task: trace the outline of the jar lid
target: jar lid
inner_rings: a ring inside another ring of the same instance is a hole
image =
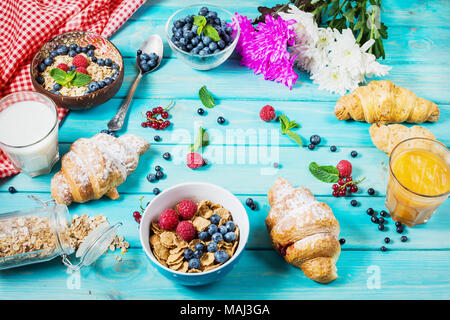
[[[108,222],[104,222],[97,227],[93,230],[88,235],[81,244],[76,252],[76,257],[80,258],[79,267],[91,265],[94,262],[104,253],[112,243],[117,234],[117,229],[122,225],[121,221],[111,226]]]

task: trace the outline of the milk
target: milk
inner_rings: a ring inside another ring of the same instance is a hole
[[[50,172],[53,165],[59,159],[58,146],[58,130],[56,109],[54,105],[50,100],[48,104],[44,103],[45,99],[41,99],[21,101],[14,103],[9,103],[5,109],[0,104],[0,109],[3,108],[0,112],[0,147],[17,168],[22,170],[33,176]]]

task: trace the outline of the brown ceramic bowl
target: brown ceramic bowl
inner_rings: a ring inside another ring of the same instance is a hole
[[[51,98],[57,105],[73,110],[81,110],[90,108],[104,103],[114,97],[120,88],[123,81],[124,73],[124,65],[123,58],[119,50],[107,39],[99,35],[90,32],[82,31],[72,31],[54,37],[40,48],[34,56],[30,65],[30,72],[33,85],[35,90]],[[54,94],[46,89],[34,79],[38,74],[37,66],[43,59],[49,55],[51,51],[61,44],[69,45],[73,43],[83,46],[93,44],[96,48],[96,52],[99,51],[109,57],[120,66],[119,76],[109,85],[94,92],[84,95],[72,97]]]

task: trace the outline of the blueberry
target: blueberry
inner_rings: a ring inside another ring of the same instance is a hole
[[[75,49],[79,46],[77,44],[73,43],[71,45],[70,43],[69,49],[72,50],[77,50]]]
[[[56,50],[56,52],[60,55],[66,55],[68,53],[69,49],[68,47],[64,45],[60,45]]]
[[[352,205],[350,206],[356,207],[358,203],[357,202],[357,201],[353,199],[354,200],[351,200],[350,204]]]
[[[90,44],[85,47],[89,50],[94,50],[97,48],[92,44]]]
[[[153,194],[156,195],[157,195],[161,192],[159,188],[154,188],[153,190]]]
[[[199,242],[197,243],[196,244],[194,248],[196,249],[194,250],[204,251],[205,247],[203,243]]]
[[[157,178],[155,174],[151,173],[147,175],[147,179],[149,182],[153,182],[157,181]]]
[[[217,118],[217,122],[220,124],[224,124],[226,120],[225,119],[224,117],[220,116]]]
[[[156,172],[156,176],[158,179],[162,179],[164,177],[164,173],[162,171],[158,171]]]
[[[112,60],[110,58],[106,58],[105,61],[105,65],[110,67],[111,65],[112,67]]]
[[[106,84],[106,86],[110,85],[113,81],[112,78],[108,77],[107,76],[104,80],[104,81]]]
[[[257,208],[256,204],[254,203],[253,203],[249,206],[252,211],[255,211]]]
[[[197,25],[193,25],[191,29],[191,30],[194,34],[195,35],[199,33],[197,33],[198,29],[198,26]]]
[[[117,70],[119,70],[119,65],[115,63],[112,64],[112,69]]]
[[[404,230],[403,227],[397,227],[396,230],[396,232],[400,234],[403,233]]]
[[[81,51],[84,53],[86,53],[88,51],[87,47],[81,47]]]
[[[218,249],[218,247],[216,243],[215,242],[212,242],[208,243],[207,247],[207,251],[210,252],[216,252]]]
[[[185,259],[188,260],[192,259],[194,255],[192,254],[194,254],[193,250],[189,249],[191,248],[187,248],[185,249],[183,254]]]
[[[185,23],[185,22],[180,19],[180,20],[175,21],[174,26],[178,29],[183,27]]]
[[[402,236],[401,238],[401,242],[405,242],[409,239],[405,236]]]
[[[210,50],[213,51],[217,49],[218,47],[217,43],[213,42],[211,42],[208,47],[209,47]]]
[[[200,108],[199,109],[198,107],[197,112],[199,115],[203,115],[204,113],[204,109]]]
[[[198,238],[203,241],[207,241],[208,240],[210,235],[209,234],[208,232],[204,231],[203,231],[198,234]]]
[[[196,47],[192,49],[190,53],[193,54],[197,54],[198,55],[200,51],[197,47]]]
[[[150,60],[148,63],[148,64],[150,68],[154,68],[155,67],[157,63],[156,60],[152,59],[154,60]]]
[[[203,250],[195,250],[194,253],[194,257],[198,259],[199,259],[201,258],[203,254]]]
[[[372,215],[374,212],[373,208],[368,208],[366,211],[366,212],[368,215]]]
[[[44,60],[44,64],[48,66],[51,66],[49,65],[53,64],[54,61],[53,58],[49,57],[46,57]]]
[[[251,198],[247,198],[245,203],[246,203],[247,206],[249,206],[254,203],[253,199]]]
[[[49,90],[50,92],[57,95],[61,95],[61,93],[60,92],[53,89]]]
[[[88,55],[86,56],[93,57],[94,55],[94,51],[92,50],[88,50],[86,54]]]
[[[55,83],[53,86],[53,88],[54,90],[59,91],[61,89],[61,85],[59,83]]]
[[[209,18],[213,18],[213,19],[217,18],[218,14],[217,16],[217,12],[213,11],[210,11],[208,12],[206,17]]]
[[[346,240],[344,238],[340,238],[342,239],[339,239],[339,243],[342,245],[345,244]]]
[[[210,45],[208,44],[212,42],[210,41],[212,41],[210,37],[206,36],[205,35],[202,39],[202,41],[205,46]]]
[[[385,243],[389,243],[390,242],[390,238],[388,237],[387,236],[384,240]]]
[[[155,167],[155,171],[160,171],[163,169],[158,165],[156,166]]]
[[[207,15],[208,11],[207,7],[203,7],[199,10],[198,15],[205,16]]]
[[[228,231],[226,227],[227,226],[221,226],[217,229],[219,230],[217,231],[223,235],[225,235]]]
[[[379,217],[381,218],[378,218],[379,223],[382,224],[386,221],[385,220],[383,217]]]
[[[309,150],[314,150],[315,146],[314,144],[309,144],[308,147]]]
[[[381,246],[380,250],[384,252],[388,250],[387,249],[385,246]]]
[[[199,42],[196,48],[199,48],[197,49],[201,50],[206,46],[202,43],[204,42]]]
[[[385,228],[384,224],[380,223],[378,226],[378,229],[381,231],[383,231]]]
[[[192,31],[188,30],[189,31],[186,31],[183,35],[186,39],[191,40],[195,37],[195,35]]]
[[[214,224],[210,224],[208,227],[207,232],[211,235],[215,234],[217,231],[218,227]]]
[[[159,142],[161,139],[162,138],[158,135],[155,135],[154,137],[154,141]]]
[[[233,29],[229,26],[228,25],[225,29],[225,32],[229,35],[231,35],[233,33]]]
[[[369,188],[367,191],[368,194],[370,195],[374,195],[375,191],[373,188]]]
[[[141,63],[146,61],[148,59],[148,55],[144,53],[140,55],[139,54],[139,59]]]
[[[99,86],[97,82],[93,81],[94,82],[90,82],[88,86],[89,91],[93,92],[99,89]]]
[[[35,78],[35,79],[38,84],[42,84],[44,83],[44,79],[41,75],[37,75]]]
[[[179,39],[179,41],[182,46],[186,46],[188,44],[188,40],[185,38],[183,37]]]
[[[203,49],[198,53],[203,56],[208,54],[208,52]]]
[[[358,154],[357,151],[353,151],[355,150],[351,151],[351,157],[355,158],[355,156],[356,158]]]
[[[47,66],[45,65],[47,64],[41,63],[40,63],[37,68],[39,72],[44,72]]]
[[[220,49],[218,48],[214,50],[213,53],[217,53],[220,52]]]
[[[376,216],[372,216],[371,219],[372,222],[378,224],[379,222],[377,217]]]
[[[76,69],[77,67],[75,65],[71,65],[68,69],[68,73],[69,72]]]
[[[54,58],[59,55],[57,51],[55,50],[54,50],[50,52],[50,57]]]
[[[166,160],[169,160],[171,157],[170,153],[167,152],[163,154],[163,158]]]
[[[199,269],[200,267],[200,263],[199,259],[195,258],[193,258],[189,260],[188,265],[189,263],[189,268],[192,269]]]
[[[185,31],[190,31],[192,27],[192,24],[191,23],[187,23],[183,26],[182,30]]]
[[[140,49],[138,49],[136,55],[138,56],[142,54],[142,50]]]
[[[17,190],[12,186],[11,185],[8,189],[9,193],[13,194],[17,192]]]
[[[212,237],[211,237],[214,242],[219,243],[222,241],[223,241],[223,235],[221,233],[217,232],[213,234]]]
[[[75,50],[76,53],[81,53],[82,52],[82,48],[79,46],[77,46],[77,48]]]
[[[383,209],[380,213],[380,214],[382,217],[386,217],[387,216],[387,212],[384,210]]]
[[[104,59],[99,58],[98,60],[97,58],[97,64],[100,66],[104,66],[105,64],[105,63]]]
[[[215,259],[218,263],[222,263],[226,262],[229,258],[228,254],[224,251],[220,250],[214,254],[215,258]]]
[[[318,145],[321,141],[321,139],[319,135],[312,135],[310,138],[310,142],[315,145]]]
[[[158,58],[158,56],[154,53],[150,53],[149,55],[149,59],[152,60],[157,60]]]
[[[198,45],[199,41],[199,39],[195,37],[196,38],[191,39],[191,44],[195,47]]]
[[[395,223],[396,228],[397,227],[401,227],[402,225],[402,223],[398,221],[396,222]]]
[[[221,215],[215,214],[214,215],[210,217],[210,221],[212,224],[217,225],[220,221],[221,217],[219,216]]]
[[[115,131],[111,131],[107,129],[103,129],[105,130],[102,130],[99,132],[104,133],[115,137],[116,135]]]
[[[106,84],[104,80],[99,80],[98,83],[99,87],[102,88],[106,86]]]
[[[227,232],[224,236],[224,240],[227,242],[231,242],[235,240],[236,240],[236,234],[233,232]]]
[[[235,223],[232,221],[228,221],[225,225],[227,229],[228,232],[231,232],[235,230]]]
[[[150,69],[150,65],[145,62],[146,61],[141,61],[140,66],[143,72],[148,72]]]
[[[95,63],[96,63],[98,59],[96,58],[98,57],[93,56],[92,58],[91,56],[91,61]]]
[[[331,147],[330,145],[330,150],[331,152],[335,152],[337,149],[337,147],[333,145]]]
[[[225,48],[225,44],[226,45],[224,41],[223,40],[219,40],[217,43],[218,47],[221,49]]]
[[[77,55],[76,51],[72,50],[70,51],[68,52],[70,53],[68,53],[70,57],[75,57]]]

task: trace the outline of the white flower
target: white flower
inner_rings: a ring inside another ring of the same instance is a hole
[[[298,67],[310,73],[312,79],[314,83],[318,84],[320,89],[325,89],[331,92],[336,92],[342,95],[357,88],[359,84],[365,81],[367,77],[386,75],[391,68],[377,62],[375,56],[367,51],[374,43],[373,39],[369,40],[361,46],[357,43],[352,31],[349,29],[345,29],[340,32],[338,30],[329,28],[319,28],[316,23],[312,14],[304,12],[292,5],[289,5],[289,12],[280,12],[279,14],[284,20],[289,20],[293,19],[297,22],[294,28],[296,35],[296,40],[294,45],[290,47],[292,55],[296,55],[296,63]]]

